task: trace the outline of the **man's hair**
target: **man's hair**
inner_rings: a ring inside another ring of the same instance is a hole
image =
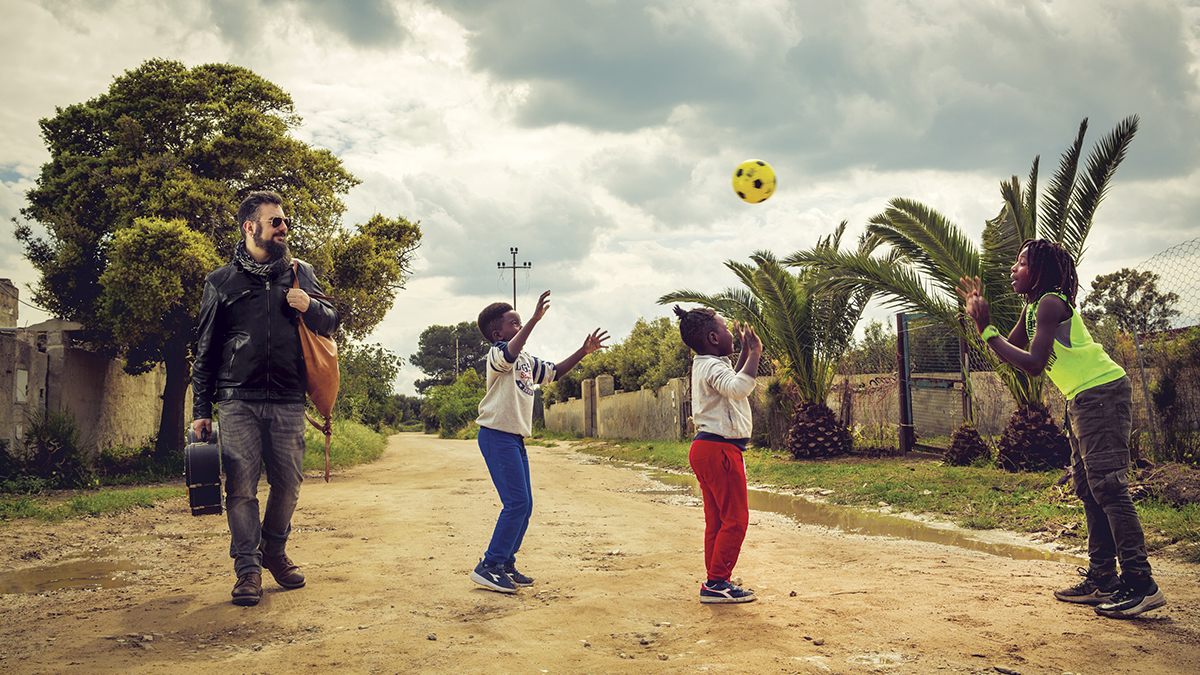
[[[237,213],[237,223],[240,231],[242,225],[248,221],[257,221],[259,208],[263,204],[269,203],[276,205],[282,205],[282,198],[277,193],[269,191],[257,191],[249,194],[240,204]]]
[[[679,319],[679,325],[681,337],[684,343],[695,352],[699,353],[706,343],[708,333],[717,330],[717,314],[712,308],[699,308],[686,311],[677,305],[672,309]]]
[[[504,315],[514,308],[507,303],[501,302],[497,302],[489,305],[480,312],[477,323],[479,329],[489,343],[493,340],[492,333],[500,329],[500,325]]]
[[[1036,302],[1048,292],[1061,292],[1071,306],[1075,306],[1078,284],[1077,271],[1071,254],[1060,244],[1046,239],[1026,239],[1019,250],[1026,251],[1031,277],[1030,291],[1025,295],[1025,300],[1031,303]]]

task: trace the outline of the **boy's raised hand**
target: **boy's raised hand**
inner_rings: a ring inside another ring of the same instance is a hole
[[[540,320],[550,308],[549,297],[551,291],[547,290],[539,297],[538,303],[531,320],[535,322]]]
[[[603,342],[609,339],[608,333],[598,328],[591,334],[586,337],[582,349],[585,355],[590,354],[599,349],[608,347]]]
[[[980,333],[990,324],[990,308],[988,302],[982,296],[983,286],[980,279],[977,275],[974,279],[966,278],[960,278],[957,291],[964,301],[964,311],[973,318]]]
[[[762,349],[761,339],[756,334],[751,324],[745,322],[742,326],[740,338],[743,348],[754,352],[761,353]]]

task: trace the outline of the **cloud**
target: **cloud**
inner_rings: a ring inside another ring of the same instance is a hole
[[[761,2],[748,6],[726,2],[622,1],[595,3],[512,0],[504,2],[448,2],[443,8],[470,30],[471,64],[501,81],[524,82],[531,88],[517,119],[526,126],[578,125],[599,131],[627,132],[666,124],[676,109],[687,105],[694,114],[676,129],[687,143],[705,144],[715,136],[753,150],[770,148],[773,155],[826,171],[866,165],[886,171],[940,167],[1025,172],[1034,154],[1058,152],[1081,119],[1091,116],[1094,129],[1107,129],[1129,114],[1140,113],[1147,123],[1126,172],[1138,175],[1163,175],[1197,166],[1198,85],[1189,44],[1194,43],[1195,15],[1170,1],[1034,2],[980,3],[874,0],[822,3]]]
[[[714,292],[736,283],[722,264],[765,248],[781,256],[809,246],[846,218],[851,239],[894,197],[909,197],[939,210],[974,239],[999,208],[998,180],[1026,172],[1041,154],[1043,185],[1085,116],[1090,119],[1088,149],[1125,116],[1138,112],[1142,126],[1098,216],[1080,278],[1134,265],[1199,233],[1200,181],[1200,6],[1189,0],[1005,0],[975,4],[948,0],[846,0],[840,3],[706,0],[439,0],[316,1],[10,0],[0,35],[0,216],[8,223],[47,158],[36,120],[102,93],[116,76],[151,57],[242,65],[290,92],[304,121],[295,137],[333,152],[364,182],[345,196],[347,226],[379,213],[419,221],[424,233],[414,276],[372,338],[407,359],[425,326],[470,320],[487,302],[512,296],[509,247],[534,266],[517,274],[518,307],[530,307],[542,289],[554,290],[554,311],[535,337],[534,351],[553,360],[573,351],[584,333],[600,324],[621,339],[638,317],[668,316],[655,299],[679,287]],[[769,160],[779,176],[779,192],[765,204],[750,206],[736,200],[729,183],[735,165],[749,157]],[[0,273],[24,285],[37,279],[6,226],[0,230]],[[419,374],[407,367],[397,383],[406,388]]]

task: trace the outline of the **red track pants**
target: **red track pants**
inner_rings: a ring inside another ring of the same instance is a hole
[[[705,517],[705,564],[709,580],[728,580],[737,561],[749,522],[746,476],[742,452],[734,444],[704,440],[694,440],[690,447],[689,461],[701,487]]]

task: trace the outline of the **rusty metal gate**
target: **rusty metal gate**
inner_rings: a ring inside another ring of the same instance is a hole
[[[965,344],[953,330],[922,313],[897,313],[897,358],[899,366],[899,442],[901,453],[917,448],[940,453],[948,448],[951,434],[969,417],[970,403],[968,387],[969,368]]]

